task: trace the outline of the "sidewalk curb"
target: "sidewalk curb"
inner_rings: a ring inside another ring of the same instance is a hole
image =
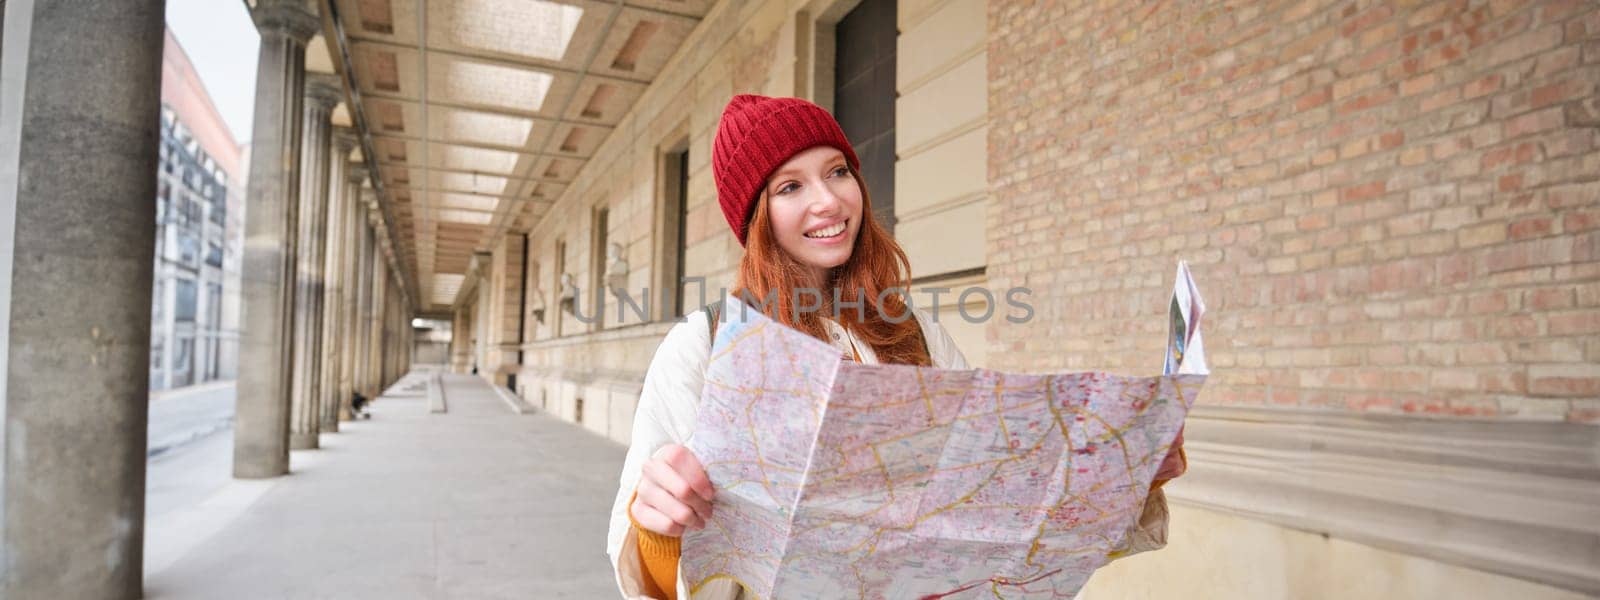
[[[427,395],[429,402],[429,408],[431,413],[441,414],[446,413],[448,409],[443,387],[442,376],[438,373],[432,373],[427,378]]]
[[[206,428],[187,431],[180,435],[169,437],[150,444],[147,448],[146,458],[151,459],[177,448],[202,439],[219,432],[231,429],[233,424],[233,418],[230,414],[228,419],[219,421]]]
[[[237,380],[231,379],[227,380],[217,380],[175,388],[153,391],[149,393],[149,401],[156,402],[170,400],[190,395],[209,392],[237,385]]]
[[[491,384],[491,387],[499,398],[507,404],[511,411],[517,414],[531,414],[536,412],[536,409],[527,403],[521,398],[510,390],[500,386]]]

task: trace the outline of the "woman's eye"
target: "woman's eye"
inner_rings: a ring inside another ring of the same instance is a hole
[[[848,174],[848,170],[842,166],[836,168],[832,173],[833,176],[837,176],[841,177]]]
[[[792,182],[784,185],[779,188],[776,193],[780,195],[785,194],[789,192],[798,187],[798,185]]]

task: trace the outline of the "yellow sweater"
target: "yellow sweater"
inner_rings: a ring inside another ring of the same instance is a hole
[[[677,600],[677,589],[676,584],[678,565],[681,554],[681,538],[659,534],[644,528],[631,516],[631,505],[637,494],[636,491],[634,497],[629,500],[628,517],[637,535],[640,556],[644,571],[645,592],[648,597],[669,600]],[[1184,450],[1181,446],[1177,452],[1186,472],[1187,462]],[[1161,488],[1169,479],[1155,480],[1151,487],[1152,491]]]
[[[634,498],[630,499],[627,511],[628,517],[637,536],[641,562],[644,568],[645,593],[647,597],[676,600],[677,596],[676,579],[679,560],[681,553],[681,538],[659,534],[642,527],[632,516],[631,505],[638,495],[635,491]]]

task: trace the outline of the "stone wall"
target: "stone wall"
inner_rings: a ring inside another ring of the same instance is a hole
[[[793,94],[773,77],[788,2],[723,2],[712,10],[583,170],[530,231],[529,259],[541,280],[532,283],[545,295],[545,319],[531,328],[534,340],[526,344],[521,393],[533,406],[545,406],[553,415],[580,422],[587,428],[625,444],[629,437],[632,413],[649,359],[670,323],[662,323],[656,267],[659,262],[652,235],[671,217],[661,211],[661,156],[669,149],[687,144],[689,176],[685,230],[685,275],[705,278],[709,293],[729,284],[742,249],[727,228],[716,202],[710,167],[711,140],[722,108],[734,93]],[[607,299],[608,316],[599,323],[581,322],[594,313],[596,266],[603,267],[604,248],[593,247],[597,209],[607,210],[607,242],[620,244],[628,267],[628,287],[637,296],[652,290],[651,321],[640,321],[631,309],[617,320],[615,296]],[[561,271],[570,274],[580,289],[576,307],[564,311],[558,298]],[[684,301],[699,306],[699,293],[691,290]],[[557,258],[558,243],[565,246],[565,257]]]
[[[989,176],[994,200],[988,234],[992,286],[1030,285],[1040,298],[1036,327],[991,329],[997,360],[1034,370],[1095,366],[1138,371],[1158,365],[1166,326],[1162,318],[1176,260],[1189,260],[1214,316],[1205,329],[1214,376],[1203,403],[1539,420],[1600,421],[1600,157],[1600,8],[1590,2],[1363,2],[1312,1],[1240,3],[1177,2],[1134,8],[1121,3],[991,1]]]
[[[532,322],[520,382],[530,403],[557,406],[556,413],[574,419],[581,399],[585,425],[625,443],[629,431],[591,421],[631,412],[650,357],[663,332],[658,235],[677,224],[665,209],[663,155],[687,147],[688,179],[684,224],[684,274],[704,279],[707,298],[731,285],[742,249],[728,229],[717,202],[710,164],[711,144],[723,106],[738,93],[811,97],[825,106],[831,105],[831,26],[856,4],[849,0],[773,1],[722,2],[713,9],[567,190],[530,229],[529,270],[539,275],[529,286],[547,305],[544,322]],[[984,152],[986,116],[984,3],[980,0],[901,2],[897,129],[901,161],[896,165],[900,234],[918,278],[957,274],[936,284],[957,289],[982,284],[981,268],[985,265],[983,229],[987,199]],[[620,244],[628,270],[628,288],[636,301],[651,290],[650,323],[640,320],[630,306],[617,318],[617,297],[607,297],[606,315],[599,323],[584,323],[594,313],[596,270],[606,249],[595,245],[597,214],[606,210],[606,242]],[[975,364],[985,356],[982,327],[961,320],[947,295],[940,315]],[[580,289],[576,305],[569,312],[560,306],[558,261]],[[608,359],[587,354],[602,350],[639,359],[600,372],[581,366]],[[684,301],[691,309],[704,302],[699,286],[689,286]],[[616,331],[602,343],[591,337]],[[592,410],[602,397],[607,410]],[[565,258],[557,258],[558,244],[565,247]]]

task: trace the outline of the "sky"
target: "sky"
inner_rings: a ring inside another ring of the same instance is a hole
[[[166,19],[169,28],[189,57],[213,102],[237,141],[243,145],[252,139],[255,76],[259,47],[259,36],[242,0],[167,0]]]

